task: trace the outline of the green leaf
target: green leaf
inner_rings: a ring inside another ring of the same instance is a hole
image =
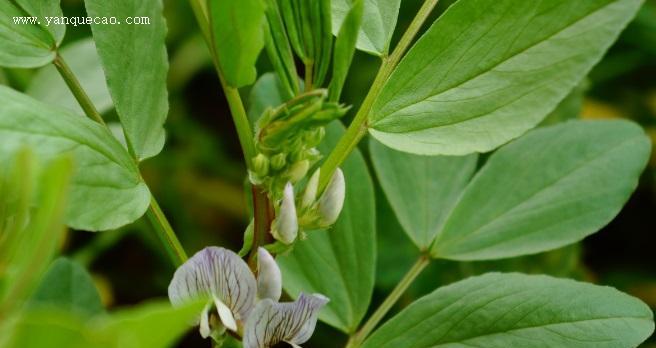
[[[175,309],[166,301],[160,301],[141,305],[135,308],[123,310],[113,313],[109,320],[100,320],[95,326],[95,335],[104,338],[112,344],[107,347],[124,348],[140,348],[144,347],[155,348],[163,348],[170,347],[186,332],[192,328],[194,321],[202,310],[204,303],[192,303]]]
[[[298,74],[296,68],[293,54],[287,33],[284,24],[278,1],[274,0],[266,0],[266,13],[268,28],[266,35],[265,46],[270,60],[281,82],[281,92],[289,99],[299,93]]]
[[[272,72],[267,72],[260,77],[251,89],[248,100],[248,110],[247,114],[252,127],[255,127],[257,121],[268,107],[277,107],[286,101],[284,88],[277,74]]]
[[[351,64],[355,49],[357,37],[362,21],[364,0],[358,0],[353,5],[343,22],[335,41],[335,47],[333,61],[333,74],[329,89],[329,100],[337,102],[338,101]]]
[[[63,257],[54,261],[47,272],[42,279],[40,284],[36,291],[30,300],[30,305],[35,306],[54,306],[64,310],[90,316],[105,313],[100,298],[100,297],[91,277],[83,266],[69,259]]]
[[[32,68],[46,65],[55,59],[57,46],[61,43],[65,32],[65,26],[52,23],[48,26],[45,17],[61,17],[62,13],[58,0],[17,0],[0,2],[0,66],[19,68]],[[29,17],[36,17],[33,24]]]
[[[477,155],[471,155],[462,157],[440,156],[422,156],[404,153],[391,149],[372,139],[370,143],[371,158],[381,185],[399,221],[416,246],[422,250],[426,250],[431,244],[460,195],[476,170]]]
[[[107,87],[105,75],[94,43],[90,37],[75,42],[60,48],[60,54],[65,60],[100,113],[107,112],[113,108],[113,102]],[[27,94],[43,102],[62,106],[81,115],[86,115],[54,66],[50,65],[39,70],[31,81],[26,91]]]
[[[582,110],[585,94],[589,84],[586,78],[581,83],[574,88],[558,105],[555,109],[544,118],[540,125],[550,125],[574,119],[579,118]]]
[[[578,241],[600,229],[615,217],[636,187],[641,173],[645,167],[650,153],[650,140],[639,126],[629,121],[572,121],[558,125],[538,129],[503,147],[493,154],[467,187],[449,216],[431,251],[435,257],[459,260],[476,260],[506,258],[554,249]]]
[[[418,41],[397,67],[374,103],[370,115],[370,133],[385,144],[396,149],[412,153],[458,155],[491,150],[522,134],[536,125],[572,90],[599,60],[640,7],[642,0],[536,1],[514,0],[491,1],[485,0],[461,0],[450,7]]]
[[[375,220],[375,205],[373,185],[363,158],[356,149],[347,159],[342,166],[346,180],[346,195],[344,207],[338,220],[330,231],[310,231],[306,240],[298,242],[290,254],[278,257],[283,275],[283,283],[287,292],[296,297],[300,292],[313,293],[321,293],[330,298],[330,303],[318,314],[321,320],[345,332],[354,332],[367,310],[371,299],[374,282],[376,255]],[[333,122],[327,128],[326,140],[321,144],[320,149],[324,153],[329,149],[333,148],[345,130],[338,122]]]
[[[218,63],[226,83],[233,87],[240,87],[251,84],[256,80],[257,74],[255,65],[258,57],[264,46],[265,32],[265,8],[262,0],[244,0],[240,1],[208,1],[213,44],[213,49],[218,59]]]
[[[17,348],[31,348],[54,347],[81,348],[89,347],[100,348],[162,348],[171,347],[184,333],[190,329],[194,319],[201,312],[202,304],[192,304],[178,308],[173,308],[166,302],[144,304],[131,309],[118,311],[109,316],[102,315],[89,319],[68,311],[39,309],[25,311],[8,330],[10,335],[0,338],[0,344],[3,338],[8,342],[2,347]]]
[[[38,174],[36,168],[36,161],[29,150],[19,152],[15,162],[4,160],[0,163],[11,163],[15,166],[10,168],[14,175],[7,182],[10,186],[2,190],[0,198],[3,212],[0,222],[0,317],[5,316],[21,306],[54,256],[64,237],[63,215],[68,192],[72,169],[72,162],[66,157],[55,159]]]
[[[617,348],[635,347],[650,336],[654,328],[653,315],[649,307],[637,299],[622,293],[612,288],[544,276],[494,273],[468,279],[439,289],[415,302],[397,315],[375,332],[364,344],[362,348],[436,348],[477,347],[496,348],[519,347]]]
[[[84,0],[88,15],[92,17],[116,17],[121,23],[116,25],[100,24],[91,24],[94,39],[107,79],[107,84],[129,145],[139,161],[156,155],[162,150],[165,140],[165,132],[163,127],[168,111],[168,95],[166,86],[168,67],[167,53],[165,43],[166,25],[162,12],[162,0],[144,0],[137,2],[130,0],[107,1],[103,0]],[[150,24],[129,24],[126,19],[147,17]]]
[[[5,160],[20,148],[27,146],[32,147],[40,159],[47,160],[62,153],[70,154],[74,160],[75,168],[72,180],[70,198],[67,210],[67,224],[76,229],[96,231],[118,228],[134,221],[144,214],[150,202],[149,190],[141,178],[136,164],[107,129],[88,119],[75,115],[64,109],[44,104],[8,88],[0,86],[0,139],[0,161]]]
[[[390,43],[397,21],[401,0],[363,0],[364,4],[364,13],[362,25],[360,29],[357,41],[357,48],[361,50],[374,55],[381,56],[388,52]],[[345,18],[356,0],[332,0],[332,9],[333,33],[337,35]]]

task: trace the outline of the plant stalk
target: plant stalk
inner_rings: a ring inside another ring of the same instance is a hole
[[[321,168],[319,184],[319,192],[323,191],[328,184],[334,172],[341,163],[346,159],[366,133],[368,126],[367,121],[374,102],[380,93],[384,85],[412,43],[415,37],[439,0],[426,0],[409,26],[401,38],[391,55],[382,57],[382,63],[375,78],[371,88],[368,93],[345,134],[323,164]]]
[[[187,261],[188,257],[185,251],[176,236],[174,231],[171,226],[156,200],[152,195],[151,197],[151,203],[149,208],[146,213],[146,215],[151,224],[156,231],[157,236],[165,247],[170,258],[177,267]]]
[[[351,336],[345,348],[358,348],[376,327],[398,300],[405,292],[408,288],[427,266],[430,262],[430,258],[423,254],[415,263],[393,290],[362,327],[355,334]]]
[[[97,110],[70,68],[63,58],[58,53],[53,63],[83,110],[88,117],[97,122],[103,125],[106,125],[100,114]]]
[[[273,206],[266,192],[259,186],[252,185],[251,189],[253,200],[254,219],[253,234],[253,240],[249,256],[248,257],[248,263],[252,270],[257,271],[256,257],[259,246],[267,245],[270,228],[275,214]]]
[[[187,256],[168,221],[163,213],[154,197],[151,194],[151,203],[146,215],[157,233],[158,238],[163,242],[163,244],[175,265],[180,265],[187,260]],[[63,58],[58,53],[53,63],[87,116],[101,124],[107,126],[99,112],[97,110],[70,68]],[[133,158],[137,161],[134,151],[128,145],[128,150]]]

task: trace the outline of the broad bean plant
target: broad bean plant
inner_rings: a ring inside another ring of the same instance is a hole
[[[310,339],[319,320],[344,333],[347,348],[514,347],[630,348],[642,344],[654,331],[653,313],[646,303],[612,288],[548,276],[490,272],[435,289],[390,317],[389,312],[421,272],[434,260],[473,261],[496,260],[545,252],[576,243],[611,222],[631,195],[651,153],[651,143],[640,126],[626,120],[542,122],[591,70],[641,7],[642,0],[457,0],[428,26],[438,0],[425,0],[406,29],[395,30],[402,0],[193,0],[189,2],[227,100],[247,170],[243,173],[250,202],[250,222],[243,232],[242,250],[209,245],[189,258],[139,170],[141,162],[158,155],[165,145],[165,122],[168,114],[166,26],[162,0],[84,0],[89,18],[149,18],[149,25],[131,26],[88,21],[94,40],[77,49],[79,54],[98,54],[110,101],[83,86],[61,47],[67,28],[58,0],[0,0],[0,66],[18,68],[54,67],[68,87],[59,94],[76,101],[69,108],[0,85],[0,347],[169,347],[194,326],[212,346],[255,348],[300,347]],[[55,259],[67,228],[101,233],[133,223],[144,216],[177,269],[171,277],[167,299],[107,313],[85,268],[66,258]],[[379,184],[399,223],[416,248],[417,261],[380,305],[371,306],[377,254],[374,183]],[[342,94],[356,49],[379,58],[378,72],[356,107],[343,102]],[[258,72],[255,65],[265,55],[273,71]],[[106,123],[102,114],[113,108],[119,122]],[[16,24],[18,17],[37,17],[39,22]]]

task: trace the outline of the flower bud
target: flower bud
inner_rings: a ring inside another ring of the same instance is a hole
[[[286,164],[286,154],[284,153],[278,153],[271,158],[270,164],[272,169],[275,170],[279,170],[283,168]]]
[[[287,175],[289,179],[292,183],[295,183],[302,179],[307,173],[309,169],[309,165],[310,165],[308,160],[304,160],[297,162],[291,167],[287,173]]]
[[[273,256],[264,248],[260,247],[258,250],[258,266],[257,289],[258,298],[263,299],[268,298],[276,302],[280,299],[282,291],[282,279],[281,272]]]
[[[315,202],[318,189],[319,180],[320,176],[320,168],[315,171],[306,184],[301,202],[301,209],[307,208]]]
[[[298,222],[296,214],[296,209],[294,199],[294,193],[292,184],[288,182],[285,186],[282,200],[278,214],[273,224],[272,230],[271,232],[275,239],[280,241],[285,244],[291,244],[296,239],[298,232]]]
[[[269,161],[266,155],[265,155],[261,153],[259,154],[253,158],[252,163],[253,172],[258,176],[263,177],[267,175],[269,170]]]
[[[338,167],[321,197],[318,203],[318,210],[320,217],[320,225],[324,227],[332,225],[337,219],[343,207],[345,195],[345,181],[343,173]]]
[[[314,147],[321,143],[325,135],[325,128],[323,127],[318,127],[315,129],[307,132],[304,137],[305,142],[308,147]]]

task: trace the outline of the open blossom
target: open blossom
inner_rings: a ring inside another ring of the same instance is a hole
[[[207,299],[207,303],[200,316],[200,332],[203,337],[208,337],[214,332],[219,332],[224,328],[212,328],[209,318],[214,309],[224,327],[236,333],[243,333],[244,341],[244,348],[269,348],[281,342],[285,342],[295,346],[305,343],[313,333],[316,323],[319,310],[328,302],[327,298],[318,294],[309,295],[301,294],[295,302],[285,303],[278,303],[282,290],[281,273],[273,257],[263,248],[258,249],[258,278],[256,279],[246,263],[235,253],[227,249],[216,247],[207,247],[197,253],[176,271],[168,289],[169,297],[174,306],[194,300]]]

